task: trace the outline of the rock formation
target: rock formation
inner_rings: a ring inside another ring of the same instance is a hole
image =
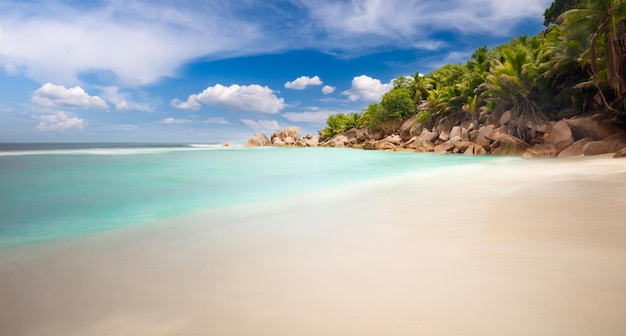
[[[482,125],[473,120],[463,122],[450,118],[432,128],[427,128],[413,118],[409,118],[400,123],[390,125],[385,129],[395,129],[395,131],[380,130],[373,132],[368,129],[351,129],[319,143],[319,138],[309,134],[301,139],[299,127],[291,127],[275,132],[269,140],[260,132],[247,142],[245,146],[280,146],[313,147],[320,146],[341,148],[346,147],[372,150],[430,152],[471,155],[514,155],[526,158],[541,158],[556,157],[560,158],[615,153],[615,157],[626,157],[626,133],[608,121],[600,114],[576,117],[538,125],[535,136],[527,142],[507,133],[507,125],[510,121],[512,114],[505,112],[487,118],[487,123]]]
[[[244,145],[244,147],[248,147],[267,146],[271,146],[271,142],[270,141],[265,134],[261,133],[256,133],[253,137],[248,140]]]

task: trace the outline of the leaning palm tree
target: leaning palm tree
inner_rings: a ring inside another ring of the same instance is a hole
[[[591,37],[588,49],[590,66],[592,73],[592,80],[599,89],[604,81],[613,92],[618,102],[623,102],[626,95],[626,0],[583,0],[579,7],[566,12],[560,17],[566,30],[586,30],[590,32]],[[614,104],[609,103],[602,91],[599,90],[605,104],[608,109],[616,112]],[[619,107],[623,111],[625,106]]]
[[[588,50],[590,45],[591,33],[586,30],[565,29],[563,25],[554,25],[545,35],[547,45],[553,56],[549,64],[549,68],[543,75],[550,86],[553,108],[557,110],[571,108],[580,112],[591,109],[595,106],[594,98],[599,88],[593,80],[593,74],[591,70]]]
[[[495,60],[483,88],[485,90],[482,94],[487,101],[491,101],[495,108],[504,111],[511,110],[511,119],[507,125],[508,133],[524,140],[529,141],[535,137],[536,127],[545,121],[546,117],[537,101],[537,97],[541,95],[542,88],[541,77],[549,65],[550,53],[539,36],[535,36],[529,39],[524,36],[500,48],[500,60]]]

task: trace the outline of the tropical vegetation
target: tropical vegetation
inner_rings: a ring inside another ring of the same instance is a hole
[[[410,77],[400,77],[395,80],[393,89],[384,94],[380,102],[371,104],[360,113],[330,115],[320,135],[324,140],[353,128],[367,128],[372,131],[392,132],[404,120],[412,118],[430,128],[447,121],[459,123],[470,121],[481,123],[491,116],[509,111],[508,133],[528,142],[535,136],[536,127],[547,121],[592,112],[606,113],[615,123],[623,127],[626,121],[626,0],[555,0],[544,14],[546,29],[536,36],[522,36],[492,49],[479,47],[465,64],[449,64],[424,75],[417,73]]]

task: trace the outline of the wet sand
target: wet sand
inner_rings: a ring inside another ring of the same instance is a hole
[[[607,159],[515,162],[493,165],[481,165],[395,179],[369,185],[288,200],[221,209],[182,216],[154,224],[82,238],[0,250],[0,335],[626,335],[626,161]]]

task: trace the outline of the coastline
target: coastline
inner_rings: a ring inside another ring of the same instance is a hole
[[[517,335],[540,334],[560,335],[625,334],[624,314],[626,303],[626,162],[602,157],[561,160],[503,161],[431,173],[396,176],[379,182],[348,187],[331,194],[315,193],[277,202],[262,202],[179,216],[154,225],[104,233],[81,239],[12,248],[0,254],[0,332],[13,335],[75,335],[113,333],[147,335],[198,334],[246,335],[253,333],[280,335],[342,334],[346,335],[413,334]]]

